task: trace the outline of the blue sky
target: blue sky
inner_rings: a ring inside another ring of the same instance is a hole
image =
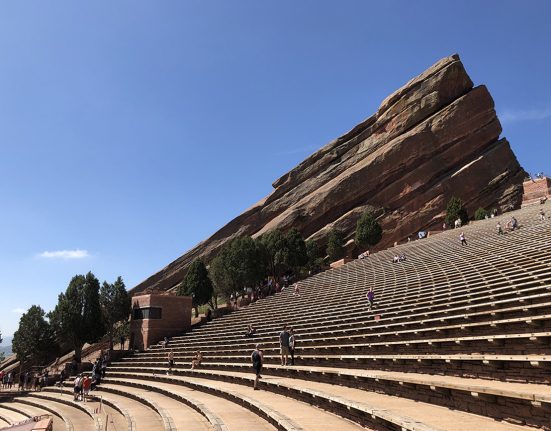
[[[551,172],[549,141],[551,134],[551,25],[551,2],[545,1],[299,1],[133,1],[95,1],[1,2],[0,7],[0,269],[0,331],[7,336],[15,331],[21,311],[36,303],[49,311],[74,274],[92,270],[100,280],[113,280],[120,274],[130,288],[206,237],[270,191],[272,182],[315,150],[374,112],[384,97],[442,57],[458,52],[474,82],[488,85],[503,123],[504,131],[525,170]]]

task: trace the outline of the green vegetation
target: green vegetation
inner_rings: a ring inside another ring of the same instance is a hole
[[[486,218],[489,214],[488,213],[484,208],[481,207],[477,209],[475,213],[475,220],[482,220]]]
[[[126,289],[123,279],[119,276],[113,284],[104,281],[99,292],[99,298],[102,316],[107,335],[108,335],[111,349],[113,348],[113,339],[115,336],[115,328],[117,323],[127,320],[130,312],[130,298]]]
[[[304,267],[308,261],[307,251],[305,242],[301,234],[296,228],[292,228],[285,236],[285,240],[284,259],[283,263],[286,268],[297,273],[301,267]]]
[[[357,222],[356,229],[355,241],[358,246],[363,247],[367,247],[376,245],[380,241],[382,237],[382,229],[380,225],[377,221],[374,215],[371,211],[367,211],[359,218]]]
[[[130,333],[130,323],[127,316],[126,320],[122,321],[115,327],[114,333],[114,337],[117,341],[118,340],[122,337],[123,337],[127,340],[128,340]]]
[[[307,259],[306,270],[312,273],[318,272],[323,266],[324,262],[324,254],[321,248],[318,243],[314,240],[305,241]]]
[[[468,221],[468,215],[466,210],[463,205],[462,200],[454,196],[449,201],[446,209],[446,213],[445,222],[449,227],[453,227],[456,219],[460,217],[462,224],[466,224]]]
[[[245,288],[257,286],[269,275],[277,279],[288,273],[301,274],[306,269],[320,268],[323,263],[315,246],[311,243],[308,247],[299,231],[293,228],[284,234],[281,230],[276,229],[265,234],[255,240],[248,236],[235,238],[224,245],[217,255],[210,263],[208,273],[214,285],[213,294],[209,304],[214,305],[218,297],[230,298],[231,294],[238,294]]]
[[[209,277],[207,269],[201,260],[195,260],[190,266],[184,279],[178,287],[177,292],[178,295],[187,295],[192,297],[193,305],[195,312],[195,317],[198,317],[199,312],[198,307],[205,304],[211,300],[214,292],[213,285]]]
[[[80,361],[83,347],[85,343],[93,343],[99,340],[103,335],[107,334],[112,348],[114,338],[123,335],[128,338],[129,328],[130,299],[123,280],[120,276],[112,284],[104,281],[101,288],[98,279],[89,271],[86,275],[77,275],[72,278],[65,292],[59,294],[58,302],[53,311],[46,315],[44,311],[40,306],[34,305],[21,317],[18,329],[14,335],[12,350],[25,366],[36,365],[44,365],[59,353],[65,354],[71,350],[75,350],[75,360]]]
[[[16,354],[19,361],[28,365],[44,365],[57,353],[57,346],[52,328],[50,324],[45,318],[45,311],[39,306],[33,305],[21,316],[18,329],[15,333],[12,344],[12,351]]]
[[[293,228],[285,234],[278,229],[269,232],[260,238],[260,242],[264,248],[265,256],[269,274],[277,278],[288,271],[296,272],[307,264],[308,259],[305,241],[300,233],[296,228]]]
[[[86,275],[77,275],[72,278],[65,293],[61,293],[58,298],[58,303],[55,308],[48,316],[58,342],[63,348],[75,349],[75,358],[79,363],[81,359],[82,348],[85,343],[95,343],[105,332],[99,298],[99,280],[89,271]]]
[[[280,229],[276,229],[261,236],[259,240],[264,254],[264,258],[267,264],[268,273],[276,278],[283,273],[284,268],[286,243],[285,245],[285,237]]]
[[[332,229],[329,233],[328,238],[328,242],[326,251],[329,258],[331,262],[333,262],[343,258],[345,255],[345,251],[344,247],[345,243],[345,237],[343,232],[337,229]]]
[[[260,244],[249,237],[239,237],[230,241],[224,245],[218,255],[213,260],[210,265],[210,276],[215,285],[214,294],[223,296],[228,298],[233,294],[240,292],[243,287],[253,287],[263,279],[265,275],[265,263],[264,259],[265,253],[260,246]]]

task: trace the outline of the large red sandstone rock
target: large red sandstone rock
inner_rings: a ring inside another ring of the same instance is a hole
[[[209,261],[227,240],[240,235],[258,236],[275,228],[286,229],[297,227],[303,235],[323,242],[329,230],[334,226],[344,230],[352,238],[356,221],[366,208],[378,210],[385,236],[377,248],[386,247],[419,231],[433,229],[441,224],[447,202],[453,194],[460,197],[471,214],[479,207],[508,209],[519,207],[522,199],[522,181],[525,175],[507,141],[500,138],[501,126],[495,112],[493,100],[484,86],[474,87],[456,54],[441,60],[385,99],[376,113],[348,132],[320,149],[273,183],[273,192],[230,222],[212,236],[134,288],[133,293],[149,288],[169,289],[181,281],[190,263],[198,257]]]

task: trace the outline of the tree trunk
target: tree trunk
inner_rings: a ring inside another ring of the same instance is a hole
[[[81,363],[82,357],[82,351],[83,345],[79,345],[75,347],[75,354],[74,356],[77,363]]]
[[[195,318],[198,318],[199,317],[198,306],[196,306],[194,307],[195,313]]]

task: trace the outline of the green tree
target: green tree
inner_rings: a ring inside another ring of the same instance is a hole
[[[269,273],[275,277],[279,277],[283,273],[288,270],[292,270],[298,272],[299,269],[307,264],[308,259],[305,242],[301,234],[296,228],[292,228],[284,235],[281,230],[277,229],[269,232],[261,237],[260,241],[264,249]]]
[[[216,291],[227,298],[232,294],[238,292],[244,287],[252,287],[264,278],[265,274],[265,264],[263,260],[263,254],[257,242],[248,236],[235,238],[224,245],[216,257],[211,263],[210,268],[210,272],[211,278],[216,287]]]
[[[119,340],[122,336],[123,337],[127,340],[129,339],[130,333],[130,324],[128,319],[125,320],[120,322],[116,325],[114,332],[114,338]],[[122,350],[122,345],[121,348]]]
[[[234,287],[227,271],[224,248],[222,248],[214,259],[210,263],[208,268],[209,276],[213,284],[213,299],[211,305],[217,305],[217,300],[219,296],[228,297],[237,290]]]
[[[371,211],[367,211],[358,219],[356,228],[356,232],[355,241],[358,246],[363,247],[367,247],[376,245],[380,241],[382,237],[382,229],[380,225],[377,221],[374,215]]]
[[[481,220],[485,219],[488,215],[488,213],[484,208],[480,207],[476,210],[475,215],[475,220]]]
[[[19,361],[28,365],[42,365],[47,363],[54,356],[57,351],[57,346],[51,325],[45,318],[45,311],[39,306],[33,305],[21,316],[18,329],[14,334],[12,345],[12,351],[16,354]]]
[[[295,227],[289,230],[285,236],[285,250],[283,263],[288,269],[292,269],[294,272],[298,272],[299,268],[304,267],[308,261],[308,257],[305,242],[300,232]]]
[[[195,317],[199,316],[198,307],[207,303],[213,297],[213,285],[209,277],[207,269],[201,260],[194,260],[190,266],[187,273],[182,282],[178,287],[177,292],[178,295],[187,295],[192,297],[192,303],[195,310]]]
[[[454,196],[449,200],[446,210],[446,215],[445,220],[446,224],[450,227],[454,226],[454,222],[459,217],[463,225],[468,222],[468,215],[466,210],[463,205],[462,200]]]
[[[309,240],[305,242],[307,258],[306,269],[312,273],[319,271],[323,267],[323,262],[324,254],[317,241],[313,240]]]
[[[343,258],[345,255],[345,251],[344,247],[345,241],[345,236],[343,232],[337,229],[333,229],[329,232],[326,252],[331,262],[333,262]]]
[[[99,280],[90,272],[85,275],[77,275],[73,277],[68,286],[66,292],[59,295],[56,307],[49,315],[50,321],[53,327],[58,343],[75,350],[75,358],[79,363],[81,359],[82,348],[85,343],[94,343],[105,333],[104,329],[99,297]]]
[[[284,271],[284,267],[286,248],[286,241],[285,236],[280,229],[275,229],[261,236],[260,241],[264,248],[267,266],[270,275],[277,277]]]
[[[114,283],[108,283],[104,280],[99,293],[99,298],[103,320],[106,332],[109,338],[110,349],[113,349],[113,343],[115,328],[116,324],[122,321],[128,320],[130,311],[131,301],[130,297],[126,289],[123,279],[119,276]]]

